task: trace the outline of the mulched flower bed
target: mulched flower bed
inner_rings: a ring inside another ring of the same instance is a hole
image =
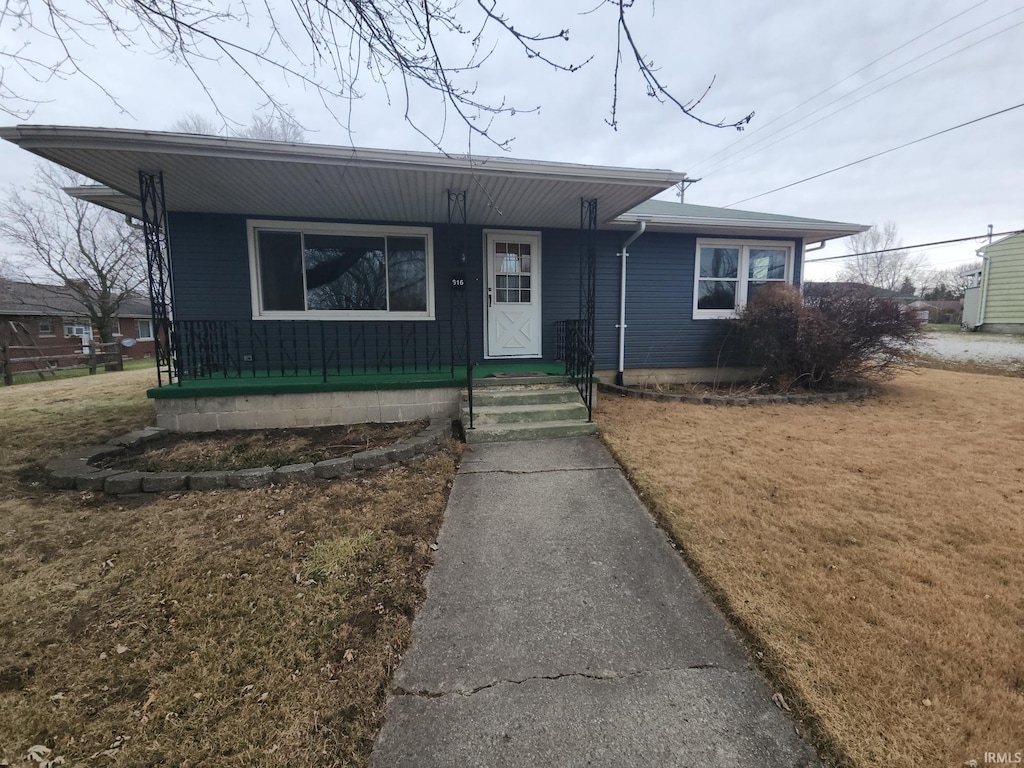
[[[208,433],[169,433],[153,440],[139,443],[126,449],[122,454],[100,460],[95,465],[104,469],[127,469],[145,472],[199,472],[217,470],[229,471],[266,466],[277,466],[321,461],[351,456],[357,453],[389,445],[418,433],[427,427],[427,420],[412,422],[281,429],[220,431]]]
[[[862,399],[871,394],[871,388],[862,384],[858,384],[827,391],[812,391],[801,389],[792,389],[781,392],[774,391],[767,385],[755,383],[740,383],[719,385],[695,383],[681,384],[661,384],[644,387],[631,386],[625,387],[609,384],[598,385],[602,391],[623,396],[645,399],[686,402],[691,404],[722,405],[795,404],[826,402],[843,402]]]

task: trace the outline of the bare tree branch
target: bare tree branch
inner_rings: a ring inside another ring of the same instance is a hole
[[[647,88],[647,95],[661,103],[671,103],[687,116],[705,126],[720,128],[727,127],[742,131],[754,116],[754,111],[735,121],[722,120],[715,122],[708,121],[696,115],[695,111],[714,85],[714,77],[700,96],[687,102],[680,101],[659,79],[653,60],[644,55],[635,40],[626,18],[626,11],[633,7],[635,0],[605,0],[610,4],[615,5],[618,10],[618,30],[612,102],[610,119],[606,121],[612,128],[618,130],[618,90],[619,66],[622,59],[623,43],[624,38]]]
[[[595,59],[595,50],[578,61],[561,61],[554,53],[569,40],[569,28],[557,27],[552,31],[523,31],[496,0],[478,0],[472,5],[450,0],[295,0],[280,6],[267,0],[229,5],[211,0],[22,0],[5,0],[0,9],[0,112],[28,118],[37,105],[28,94],[16,92],[12,72],[19,72],[39,84],[54,79],[85,78],[125,112],[111,88],[86,71],[81,50],[115,43],[140,54],[164,57],[189,70],[226,126],[232,124],[205,80],[204,65],[230,66],[250,83],[277,119],[289,114],[281,98],[265,82],[260,72],[272,69],[288,83],[316,93],[340,125],[350,124],[336,112],[339,100],[350,117],[353,101],[361,96],[356,83],[374,82],[390,97],[396,77],[400,83],[406,121],[438,147],[444,137],[427,133],[414,116],[413,101],[424,94],[435,94],[471,132],[505,149],[510,140],[491,135],[496,118],[538,110],[538,105],[511,105],[504,97],[484,98],[478,94],[475,78],[502,39],[513,42],[529,60],[536,60],[555,72],[574,73]],[[754,113],[739,120],[707,120],[695,113],[711,86],[693,100],[678,99],[660,77],[651,57],[645,55],[627,20],[635,0],[602,0],[591,14],[606,8],[614,12],[617,35],[609,126],[617,128],[620,115],[621,62],[627,53],[634,62],[649,96],[673,107],[705,126],[743,128]],[[44,43],[50,54],[26,54],[32,42]]]

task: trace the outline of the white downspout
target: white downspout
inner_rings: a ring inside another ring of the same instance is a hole
[[[623,243],[620,253],[621,269],[619,322],[617,326],[619,332],[618,347],[618,368],[616,376],[616,384],[624,387],[624,361],[626,324],[625,320],[626,302],[627,248],[646,231],[647,222],[642,220],[637,230]]]
[[[989,283],[990,259],[986,251],[985,255],[982,255],[983,265],[981,279],[981,287],[977,323],[973,330],[976,330],[984,324],[988,287]]]
[[[976,253],[981,256],[983,262],[980,278],[980,298],[977,316],[977,324],[970,330],[978,330],[983,324],[986,311],[986,306],[990,266],[990,258],[987,253],[987,249],[992,245],[993,239],[993,224],[988,224],[988,244],[983,248],[978,250]]]

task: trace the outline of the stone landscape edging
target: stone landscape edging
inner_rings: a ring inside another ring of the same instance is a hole
[[[195,472],[149,472],[99,468],[93,464],[101,459],[123,454],[128,448],[163,436],[168,430],[157,427],[149,427],[116,437],[106,443],[75,448],[45,466],[47,486],[56,490],[97,491],[117,495],[190,491],[207,491],[225,488],[251,489],[276,484],[307,483],[315,480],[346,478],[360,471],[386,468],[409,463],[420,456],[440,450],[445,439],[451,436],[451,420],[433,416],[428,426],[417,434],[403,439],[391,445],[360,452],[351,456],[283,466]]]
[[[637,388],[605,383],[601,383],[597,385],[601,391],[628,397],[661,401],[684,402],[694,404],[728,406],[749,405],[831,403],[846,402],[864,399],[870,394],[872,388],[864,386],[838,392],[825,392],[736,396],[721,395],[694,395],[654,392]]]

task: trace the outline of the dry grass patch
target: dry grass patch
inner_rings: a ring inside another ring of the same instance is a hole
[[[854,404],[722,408],[605,397],[597,414],[605,438],[698,571],[763,653],[770,672],[816,714],[839,762],[845,753],[857,766],[959,766],[986,753],[1024,750],[1024,459],[1023,382],[1017,379],[928,370],[900,376],[876,399]]]
[[[1024,360],[1013,360],[978,362],[974,360],[961,361],[930,355],[919,355],[916,361],[917,365],[924,368],[930,368],[967,373],[1020,377],[1024,377]]]
[[[24,491],[15,488],[18,477],[27,478],[43,463],[69,448],[99,441],[154,423],[155,417],[153,405],[145,396],[145,389],[153,384],[153,370],[145,370],[35,383],[0,389],[0,496],[15,495]]]
[[[30,487],[31,467],[65,447],[115,435],[148,422],[152,414],[141,393],[151,379],[104,375],[103,389],[80,390],[84,379],[0,391],[4,495],[0,506],[0,764],[37,765],[26,758],[33,745],[42,745],[69,764],[325,766],[366,764],[380,722],[390,675],[409,639],[413,613],[423,597],[422,583],[456,464],[452,453],[439,454],[414,465],[345,482],[116,501],[92,494],[45,494]]]

